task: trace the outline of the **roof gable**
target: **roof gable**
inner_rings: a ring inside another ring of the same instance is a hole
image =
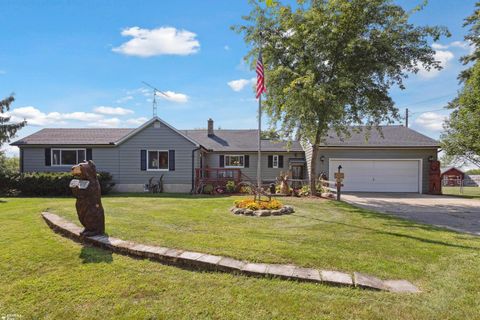
[[[156,116],[151,119],[136,129],[132,131],[123,137],[115,143],[115,145],[119,145],[123,143],[132,137],[145,129],[156,122],[159,122],[167,127],[190,142],[196,146],[200,146],[199,143],[175,128],[163,120]]]

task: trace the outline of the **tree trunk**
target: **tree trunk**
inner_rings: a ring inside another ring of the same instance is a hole
[[[310,175],[309,179],[310,179],[309,183],[310,185],[311,195],[313,196],[317,195],[316,184],[317,180],[316,165],[318,156],[320,140],[321,134],[320,135],[320,130],[318,130],[316,135],[314,144],[312,146],[312,153],[310,161]]]

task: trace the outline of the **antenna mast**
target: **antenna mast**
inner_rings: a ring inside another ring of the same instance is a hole
[[[146,81],[142,81],[142,83],[153,89],[153,94],[152,107],[152,111],[153,117],[157,117],[157,102],[156,98],[158,92],[159,93],[164,96],[167,97],[169,97],[166,93],[145,82]]]

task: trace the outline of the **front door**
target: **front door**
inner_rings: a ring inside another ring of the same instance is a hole
[[[304,179],[304,166],[302,165],[292,165],[291,169],[291,173],[292,179],[298,179],[300,180]]]

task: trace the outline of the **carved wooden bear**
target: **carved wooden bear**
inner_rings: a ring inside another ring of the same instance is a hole
[[[71,172],[76,179],[71,181],[70,186],[73,194],[76,198],[76,208],[78,217],[84,228],[81,234],[85,236],[101,235],[105,233],[104,210],[101,201],[101,191],[100,184],[97,177],[96,167],[93,161],[89,160],[72,167]]]

